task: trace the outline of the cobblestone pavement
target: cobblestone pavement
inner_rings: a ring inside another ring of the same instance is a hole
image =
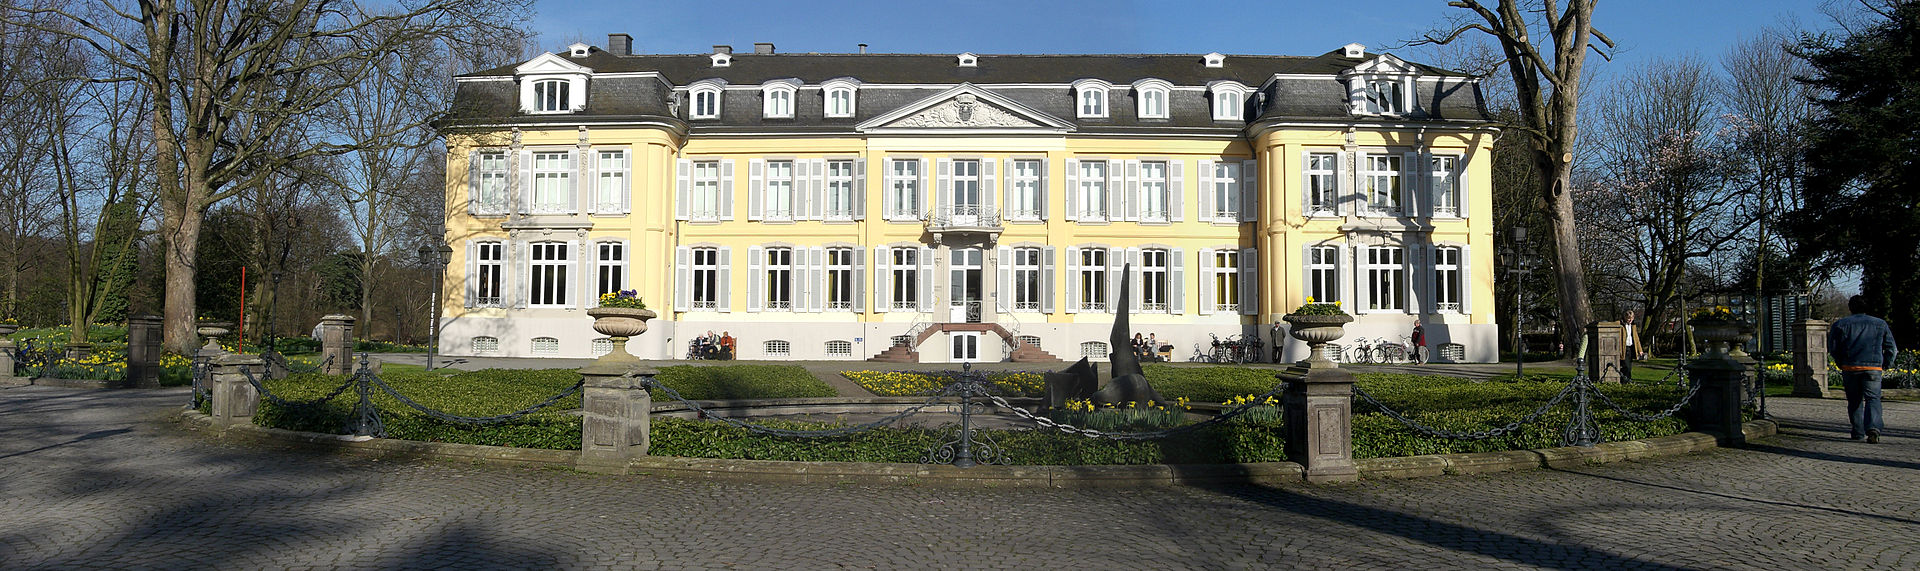
[[[1775,399],[1770,406],[1784,422],[1783,434],[1742,449],[1579,469],[1320,486],[1295,485],[1125,490],[973,490],[926,486],[806,485],[587,475],[564,470],[485,467],[439,462],[393,462],[235,444],[184,430],[166,420],[186,398],[184,391],[96,391],[27,387],[0,390],[0,568],[920,568],[1511,568],[1912,569],[1920,567],[1919,403],[1887,403],[1888,438],[1879,446],[1847,441],[1840,402]]]

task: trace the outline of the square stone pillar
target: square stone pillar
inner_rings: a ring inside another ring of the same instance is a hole
[[[1745,443],[1742,427],[1742,413],[1743,395],[1749,367],[1721,353],[1710,353],[1702,358],[1689,362],[1687,366],[1690,378],[1699,384],[1699,391],[1688,405],[1686,420],[1691,431],[1707,433],[1715,437],[1719,446],[1735,446]]]
[[[1301,464],[1305,469],[1305,478],[1309,483],[1351,481],[1359,479],[1352,452],[1351,422],[1354,375],[1329,363],[1317,364],[1310,361],[1298,364],[1277,376],[1286,383],[1284,405],[1285,448],[1288,460]]]
[[[353,333],[355,317],[341,314],[332,314],[322,317],[321,353],[319,357],[323,364],[322,374],[333,375],[351,375],[354,371],[353,352],[354,344]]]
[[[631,461],[646,456],[650,447],[650,425],[651,395],[642,384],[652,378],[656,371],[631,361],[603,361],[598,361],[579,371],[584,377],[582,400],[582,444],[576,467],[582,471],[602,473],[626,474]]]
[[[30,378],[15,376],[16,362],[18,346],[9,336],[17,329],[17,325],[8,323],[0,323],[0,340],[0,387],[23,386],[31,384]]]
[[[1793,370],[1794,378],[1793,396],[1827,398],[1831,396],[1828,379],[1828,367],[1829,357],[1827,341],[1830,325],[1826,321],[1809,319],[1794,324]]]
[[[162,350],[162,317],[153,315],[136,315],[128,317],[128,326],[127,375],[129,383],[136,388],[159,388],[159,373]]]
[[[1588,377],[1599,383],[1620,383],[1624,380],[1619,364],[1625,352],[1624,340],[1625,328],[1621,322],[1602,321],[1591,324],[1587,327],[1587,335],[1592,341],[1588,346],[1586,357]]]
[[[260,395],[248,378],[247,369],[256,377],[264,373],[264,361],[257,356],[242,354],[225,353],[213,358],[211,378],[212,384],[211,414],[215,428],[224,429],[239,425],[250,424],[258,408]]]

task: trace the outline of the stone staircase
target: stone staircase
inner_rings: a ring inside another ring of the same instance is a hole
[[[922,330],[913,340],[910,346],[895,345],[867,360],[871,362],[919,363],[919,354],[915,348],[938,332],[993,332],[1014,348],[1007,357],[1010,362],[1057,363],[1064,361],[1036,346],[1021,342],[1001,325],[994,323],[934,323]]]

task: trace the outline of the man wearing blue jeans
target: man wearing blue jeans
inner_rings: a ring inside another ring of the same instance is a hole
[[[1881,389],[1884,370],[1893,368],[1897,347],[1886,321],[1866,314],[1868,307],[1864,297],[1856,295],[1848,300],[1850,315],[1835,322],[1828,335],[1828,352],[1842,371],[1843,389],[1847,399],[1852,439],[1858,440],[1864,437],[1868,443],[1878,443],[1882,425]]]

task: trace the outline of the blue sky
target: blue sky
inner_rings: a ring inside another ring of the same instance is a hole
[[[534,27],[543,34],[541,47],[552,51],[575,39],[603,46],[608,33],[631,33],[639,53],[704,53],[715,43],[750,52],[753,42],[774,42],[781,52],[854,52],[858,43],[869,43],[872,51],[903,53],[1197,53],[1317,55],[1356,40],[1375,50],[1415,37],[1460,10],[1445,6],[1445,0],[1392,0],[1225,2],[981,0],[966,2],[915,2],[856,0],[829,2],[686,2],[540,1]],[[1631,63],[1668,54],[1695,54],[1712,61],[1729,45],[1763,27],[1793,22],[1815,29],[1828,27],[1828,19],[1817,11],[1820,0],[1600,0],[1595,25],[1621,45],[1618,62]],[[1232,6],[1233,15],[1222,18],[1203,6]]]

